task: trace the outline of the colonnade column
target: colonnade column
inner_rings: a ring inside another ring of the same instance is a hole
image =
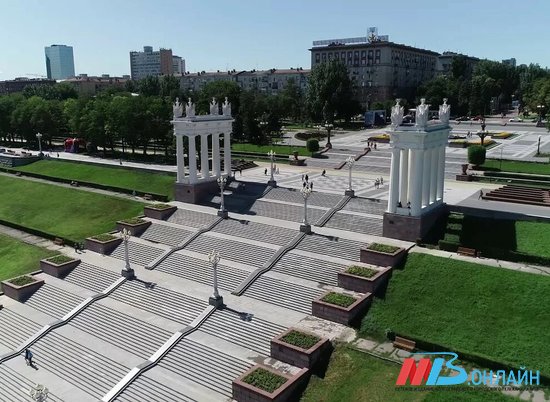
[[[408,190],[409,168],[409,150],[404,148],[401,152],[400,165],[400,180],[399,184],[400,186],[399,197],[399,201],[402,205],[402,207],[406,207],[408,200]]]
[[[438,168],[437,191],[437,199],[442,199],[443,197],[444,188],[445,170],[445,145],[441,145],[438,150],[439,157],[438,158]]]
[[[209,177],[210,175],[209,171],[208,152],[208,134],[204,134],[200,136],[201,140],[201,175],[203,179]]]
[[[189,145],[189,153],[188,157],[189,161],[189,182],[192,184],[196,183],[197,179],[197,173],[196,152],[195,135],[188,135]]]
[[[396,208],[399,197],[399,188],[400,158],[401,150],[395,147],[392,151],[391,167],[390,176],[390,188],[388,204],[388,212],[392,213],[396,213]]]
[[[430,149],[431,157],[431,166],[430,187],[429,202],[430,204],[436,201],[437,189],[437,179],[439,164],[439,150],[437,147]]]
[[[416,149],[411,149],[411,182],[410,195],[409,199],[411,204],[411,213],[414,217],[420,215],[422,199],[422,186],[423,166],[423,162],[422,157],[423,151]]]
[[[184,165],[185,167],[184,153],[183,140],[183,136],[181,135],[176,135],[176,145],[177,167],[177,183],[182,183],[184,180],[185,174]]]
[[[230,133],[226,132],[222,135],[224,135],[224,172],[227,176],[231,176],[231,159],[230,138]]]
[[[215,177],[220,177],[221,173],[220,164],[220,156],[219,137],[219,133],[214,133],[212,136],[212,161],[213,165],[212,167],[213,173]]]
[[[433,168],[431,158],[431,149],[424,149],[422,152],[423,157],[423,161],[422,196],[422,206],[429,206],[430,182],[431,173],[430,169]]]

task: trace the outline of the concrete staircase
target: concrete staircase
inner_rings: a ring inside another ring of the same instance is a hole
[[[216,215],[199,212],[191,210],[185,210],[180,208],[174,212],[166,221],[169,222],[191,227],[199,228],[201,227],[210,225],[218,219]]]
[[[128,244],[129,256],[130,262],[138,265],[145,266],[154,260],[159,256],[165,252],[165,250],[160,248],[155,247],[152,245],[144,244],[141,242],[130,240],[129,239]],[[123,260],[125,259],[125,248],[124,243],[121,243],[109,256]]]
[[[343,264],[340,264],[325,260],[304,256],[291,251],[282,257],[276,265],[270,270],[277,272],[328,285],[337,286],[337,273],[347,266]]]
[[[30,391],[36,384],[12,369],[1,364],[0,369],[0,402],[28,402],[32,400],[29,394]],[[62,400],[50,392],[47,399],[48,402],[63,402]]]
[[[175,389],[167,386],[160,382],[154,380],[148,377],[144,374],[139,377],[126,388],[121,395],[119,395],[114,401],[127,402],[197,402],[197,401]]]
[[[115,281],[120,278],[120,275],[112,271],[107,270],[85,262],[82,262],[63,279],[66,281],[98,293],[109,287]]]
[[[51,316],[59,319],[72,310],[84,300],[84,298],[57,287],[51,285],[46,283],[25,302],[25,304]]]
[[[358,233],[368,234],[378,236],[382,236],[382,231],[383,221],[381,217],[377,218],[345,213],[341,212],[337,212],[325,225],[325,227],[346,230],[352,231]]]
[[[212,231],[215,232],[253,240],[281,246],[286,244],[288,240],[295,236],[296,232],[294,230],[281,227],[264,224],[243,220],[228,219],[219,223]]]
[[[250,212],[257,215],[294,222],[302,222],[303,218],[303,198],[299,205],[276,203],[258,200],[250,207]],[[316,222],[326,213],[327,209],[308,208],[308,218],[310,222]]]
[[[38,331],[41,327],[41,325],[7,308],[3,308],[0,312],[0,344],[4,345],[11,350],[15,350],[21,343]]]
[[[140,237],[141,238],[152,242],[165,244],[174,247],[181,243],[184,240],[193,232],[182,228],[156,223],[150,225]]]
[[[361,242],[340,238],[333,238],[316,234],[312,234],[303,238],[301,242],[297,245],[296,249],[318,254],[321,255],[327,255],[353,261],[360,261],[360,248],[365,244]]]

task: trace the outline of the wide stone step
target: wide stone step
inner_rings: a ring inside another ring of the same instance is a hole
[[[99,304],[95,304],[84,311],[71,321],[70,325],[99,338],[129,352],[146,359],[156,352],[165,341],[169,339],[172,333],[123,313],[117,311]]]
[[[124,390],[124,392],[115,399],[116,401],[127,402],[196,402],[196,400],[183,394],[181,390],[177,390],[169,387],[142,374]]]
[[[335,286],[338,286],[337,273],[345,268],[346,265],[304,256],[290,252],[283,256],[272,269],[272,271],[281,273],[317,282],[323,284]]]
[[[270,244],[282,245],[286,244],[289,240],[295,236],[296,232],[295,230],[253,222],[245,220],[226,219],[218,224],[212,231],[243,238],[264,242]]]
[[[209,286],[213,286],[213,274],[212,265],[207,261],[201,260],[178,253],[173,253],[154,269],[177,276],[189,280],[195,281]],[[220,264],[218,266],[218,285],[220,289],[232,291],[250,274],[246,271]]]
[[[116,273],[82,261],[78,266],[65,277],[64,280],[93,291],[99,293],[106,289],[116,281],[121,276]]]
[[[0,402],[28,402],[32,400],[29,393],[30,391],[36,384],[23,376],[14,370],[4,365],[0,365]],[[50,391],[47,400],[49,402],[64,402]]]
[[[140,237],[153,242],[165,244],[174,247],[176,246],[188,237],[192,232],[187,230],[180,228],[156,223],[152,223]]]
[[[336,257],[352,261],[360,261],[360,248],[364,243],[336,237],[313,234],[304,237],[298,245],[296,249],[319,254],[320,256],[325,255]]]
[[[372,214],[379,215],[383,215],[387,208],[387,201],[383,200],[362,198],[361,197],[357,197],[349,200],[349,202],[344,206],[343,211],[351,211]]]
[[[37,365],[57,375],[92,396],[99,399],[113,387],[128,372],[130,368],[106,357],[85,346],[55,332],[51,332],[47,336],[36,343],[32,350]]]
[[[203,234],[191,242],[185,249],[205,254],[209,254],[214,249],[219,252],[222,259],[226,259],[237,262],[257,267],[262,267],[276,251],[272,249],[255,245],[248,244],[233,240],[216,238]]]
[[[33,294],[25,303],[26,304],[53,317],[60,318],[72,310],[84,300],[84,298],[46,283],[40,287],[38,291]]]
[[[304,286],[299,284],[283,281],[269,277],[261,276],[245,291],[244,295],[250,297],[269,303],[306,314],[311,314],[311,301],[325,292],[323,289],[317,289]]]
[[[232,395],[231,387],[232,381],[236,378],[253,364],[208,347],[192,340],[184,338],[160,361],[159,366],[171,371],[181,376],[217,392],[227,397]]]
[[[279,188],[275,188],[267,194],[264,198],[301,204],[303,201],[303,197],[300,190],[280,187]],[[331,208],[341,200],[342,196],[338,195],[319,192],[312,192],[308,200],[309,205]]]
[[[382,219],[342,213],[338,212],[326,223],[325,227],[340,229],[360,233],[378,236],[382,236],[382,229],[383,223]]]
[[[258,215],[283,220],[295,222],[302,222],[304,213],[304,208],[302,206],[278,203],[258,200],[250,207],[250,212]],[[326,213],[326,209],[320,209],[308,208],[308,221],[313,224],[318,220]],[[303,205],[303,200],[301,202]]]
[[[215,215],[189,210],[179,208],[166,220],[169,222],[191,227],[200,228],[211,224],[219,218]]]
[[[168,289],[157,286],[150,288],[146,288],[144,284],[137,281],[126,282],[109,296],[114,299],[144,310],[170,320],[186,325],[192,322],[204,309],[207,305],[207,301],[200,300]]]
[[[129,258],[130,262],[136,264],[143,266],[147,265],[154,260],[159,256],[165,252],[164,249],[159,248],[152,246],[140,243],[131,240],[128,242]],[[123,242],[111,253],[111,256],[125,261],[125,247]]]
[[[22,342],[28,339],[40,329],[41,325],[7,308],[3,308],[0,312],[0,343],[13,350],[17,348]]]
[[[225,310],[218,310],[213,314],[200,326],[200,331],[202,331],[230,342],[255,351],[265,356],[270,356],[270,340],[275,336],[283,332],[285,327],[253,316],[249,321],[244,319],[246,312],[240,315],[237,312]]]

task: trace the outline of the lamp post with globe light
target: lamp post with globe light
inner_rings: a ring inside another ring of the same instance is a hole
[[[273,150],[270,150],[267,154],[267,155],[270,159],[270,180],[268,181],[268,185],[274,187],[276,186],[276,182],[274,178],[274,158],[276,154]]]
[[[311,188],[310,183],[306,183],[306,185],[300,190],[304,200],[304,216],[302,225],[300,227],[300,231],[304,233],[309,234],[311,233],[311,226],[308,221],[307,216],[307,201],[312,192]]]
[[[36,135],[37,140],[38,138],[39,151],[39,155],[42,156],[43,156],[41,141],[42,136],[43,136],[42,134],[38,132]]]
[[[217,182],[220,188],[220,197],[221,199],[220,204],[220,208],[217,213],[218,216],[227,219],[228,215],[228,211],[225,209],[224,196],[224,188],[226,184],[227,180],[226,177],[220,176],[217,180]]]
[[[327,122],[326,122],[324,126],[327,131],[327,140],[326,147],[328,148],[332,148],[331,139],[331,132],[334,126],[331,124]]]
[[[131,268],[129,258],[129,253],[128,242],[131,235],[130,231],[125,228],[121,230],[121,236],[123,240],[124,244],[125,254],[125,267],[122,271],[122,276],[129,280],[135,279],[135,273],[133,269]]]
[[[218,289],[217,265],[220,260],[220,254],[214,250],[209,253],[208,258],[209,262],[212,264],[213,274],[213,295],[209,299],[209,304],[217,308],[223,307],[223,297],[219,294]]]
[[[352,188],[352,169],[355,162],[355,160],[353,156],[349,156],[346,161],[347,165],[348,165],[349,177],[348,189],[344,191],[346,196],[354,197],[354,191]]]

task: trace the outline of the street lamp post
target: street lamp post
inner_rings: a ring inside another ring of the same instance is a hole
[[[228,217],[228,212],[225,208],[224,197],[224,188],[226,184],[228,178],[221,176],[217,179],[217,182],[220,188],[220,197],[221,199],[220,204],[220,208],[217,213],[217,215],[225,219],[229,218]]]
[[[129,280],[135,279],[135,273],[133,269],[131,268],[129,259],[129,255],[128,242],[131,235],[130,231],[125,228],[124,227],[121,231],[121,235],[124,243],[125,253],[125,267],[122,271],[122,276]]]
[[[307,201],[312,191],[310,184],[311,183],[306,183],[306,185],[301,189],[301,193],[303,197],[304,201],[304,216],[302,225],[300,227],[300,231],[304,233],[309,234],[311,233],[311,226],[308,222],[307,217]]]
[[[538,120],[536,126],[539,127],[543,126],[542,121],[542,117],[543,111],[545,107],[545,105],[544,105],[540,104],[542,105],[537,105],[538,115],[539,113]]]
[[[348,188],[345,192],[346,197],[347,196],[354,197],[354,191],[352,188],[352,169],[355,162],[355,160],[353,156],[349,156],[346,161],[348,166],[349,174],[349,181]]]
[[[260,121],[259,125],[261,130],[265,137],[266,134],[266,130],[268,125],[268,122],[264,121]],[[271,140],[270,138],[270,142],[271,144]]]
[[[541,135],[539,135],[538,138],[537,151],[537,155],[541,154],[540,153],[540,149]]]
[[[270,180],[268,181],[268,185],[274,187],[276,187],[276,182],[274,178],[274,158],[276,154],[273,150],[270,150],[267,154],[267,155],[270,159]]]
[[[43,135],[42,134],[38,132],[36,135],[37,140],[38,138],[39,150],[39,155],[41,156],[43,155],[41,143],[41,139]]]
[[[208,258],[209,262],[212,264],[213,274],[213,295],[209,299],[209,304],[217,308],[223,307],[223,297],[219,294],[218,289],[217,265],[220,260],[220,254],[214,250],[209,253]]]
[[[334,127],[333,124],[326,122],[324,127],[327,131],[327,140],[326,147],[328,148],[332,148],[331,139],[330,135],[333,128]]]

